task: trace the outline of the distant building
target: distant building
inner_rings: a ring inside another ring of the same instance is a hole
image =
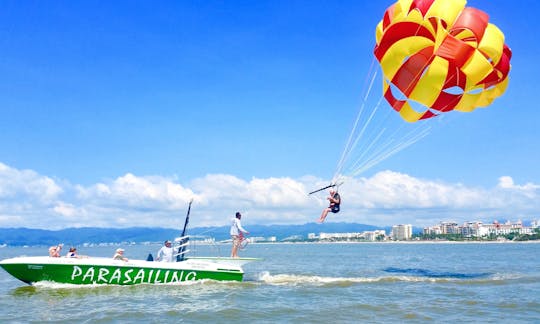
[[[532,227],[524,227],[521,221],[514,223],[508,222],[501,224],[495,220],[492,224],[486,224],[481,227],[478,234],[480,237],[485,236],[492,236],[507,235],[512,233],[519,234],[532,234],[533,232]]]
[[[314,233],[309,233],[307,237],[310,240],[335,241],[369,241],[386,240],[386,234],[384,230],[376,230],[374,231],[365,231],[361,233],[356,232],[344,233],[330,233],[320,232],[318,236]]]
[[[441,230],[440,226],[430,226],[432,227],[427,227],[423,229],[423,235],[427,236],[434,235],[438,235],[442,234],[442,230]]]
[[[392,232],[391,236],[392,236],[394,240],[407,240],[411,238],[412,238],[412,225],[410,224],[398,224],[400,225],[396,225],[392,226]]]
[[[285,242],[288,241],[301,241],[303,239],[301,235],[294,235],[287,237],[283,239],[281,240]]]
[[[209,244],[215,244],[215,238],[211,237],[203,237],[197,236],[193,236],[191,237],[191,241],[192,243]]]
[[[458,226],[458,224],[454,222],[441,222],[438,226],[427,227],[423,229],[423,234],[426,235],[431,235],[452,234],[463,234],[462,231],[462,227]]]
[[[365,240],[370,241],[385,240],[386,238],[386,234],[385,230],[376,230],[374,231],[367,231],[363,232],[363,237],[364,235]]]
[[[455,223],[449,222],[442,222],[438,225],[424,228],[423,233],[425,235],[454,234],[460,234],[464,237],[470,238],[475,237],[483,237],[507,235],[512,233],[519,234],[532,234],[534,231],[534,226],[539,224],[532,221],[531,227],[523,226],[522,222],[518,221],[514,223],[507,221],[506,223],[502,224],[495,220],[492,224],[484,224],[478,221],[474,222],[465,222],[463,225],[459,226]]]
[[[460,232],[459,228],[457,223],[453,222],[441,222],[441,224],[440,226],[442,234],[459,234]]]
[[[337,240],[342,241],[353,240],[357,240],[363,238],[362,233],[320,233],[319,238],[322,240]]]
[[[248,238],[249,242],[253,243],[262,242],[276,242],[277,240],[275,236],[267,237],[258,236],[254,237],[250,237]]]

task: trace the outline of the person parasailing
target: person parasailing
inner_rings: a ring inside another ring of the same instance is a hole
[[[323,210],[320,217],[318,221],[319,223],[323,223],[327,216],[329,212],[336,213],[340,211],[341,198],[338,192],[332,186],[329,191],[329,197],[328,195],[327,199],[329,202],[329,206]]]

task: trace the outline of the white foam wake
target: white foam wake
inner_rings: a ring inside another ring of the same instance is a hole
[[[295,274],[271,274],[268,272],[263,272],[259,274],[258,279],[261,282],[272,285],[287,285],[294,286],[305,285],[328,286],[347,286],[356,284],[371,283],[379,283],[412,282],[448,283],[448,282],[468,284],[478,284],[503,283],[509,280],[523,280],[523,278],[518,278],[508,275],[495,275],[479,278],[453,278],[404,275],[394,274],[369,277],[369,276],[361,277],[335,277]]]

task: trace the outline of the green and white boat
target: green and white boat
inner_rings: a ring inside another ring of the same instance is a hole
[[[38,256],[32,257],[19,257],[7,259],[0,261],[0,266],[14,277],[28,284],[45,281],[65,284],[88,285],[124,285],[147,284],[172,284],[200,280],[242,281],[244,273],[242,267],[245,263],[260,260],[255,258],[201,257],[186,257],[189,237],[185,234],[192,202],[190,202],[181,238],[176,238],[174,247],[176,262],[154,262],[150,254],[148,260],[132,260],[126,261],[100,257],[86,257],[82,258]]]
[[[133,260],[125,261],[99,257],[78,258],[38,256],[36,257],[17,257],[0,261],[0,266],[14,277],[28,284],[44,281],[78,285],[85,284],[96,285],[100,284],[119,285],[150,284],[173,284],[183,282],[207,279],[214,280],[242,281],[244,273],[242,267],[245,263],[257,260],[253,258],[207,258],[203,257],[187,258],[179,262],[157,262],[141,260]]]

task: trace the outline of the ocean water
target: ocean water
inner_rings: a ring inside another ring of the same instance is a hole
[[[70,286],[51,284],[26,285],[0,269],[0,323],[54,322],[67,323],[353,323],[398,322],[416,323],[431,322],[443,323],[462,322],[487,323],[540,323],[540,244],[527,243],[384,243],[331,244],[249,244],[240,256],[264,258],[264,260],[246,265],[244,282],[226,282],[208,281],[174,285],[105,286]],[[45,255],[46,247],[0,248],[0,259],[23,255]],[[154,256],[160,245],[125,245],[127,258],[144,259],[150,251]],[[201,246],[194,247],[193,256],[228,256],[230,245]],[[105,247],[79,248],[81,254],[97,256],[112,256],[115,246]]]

